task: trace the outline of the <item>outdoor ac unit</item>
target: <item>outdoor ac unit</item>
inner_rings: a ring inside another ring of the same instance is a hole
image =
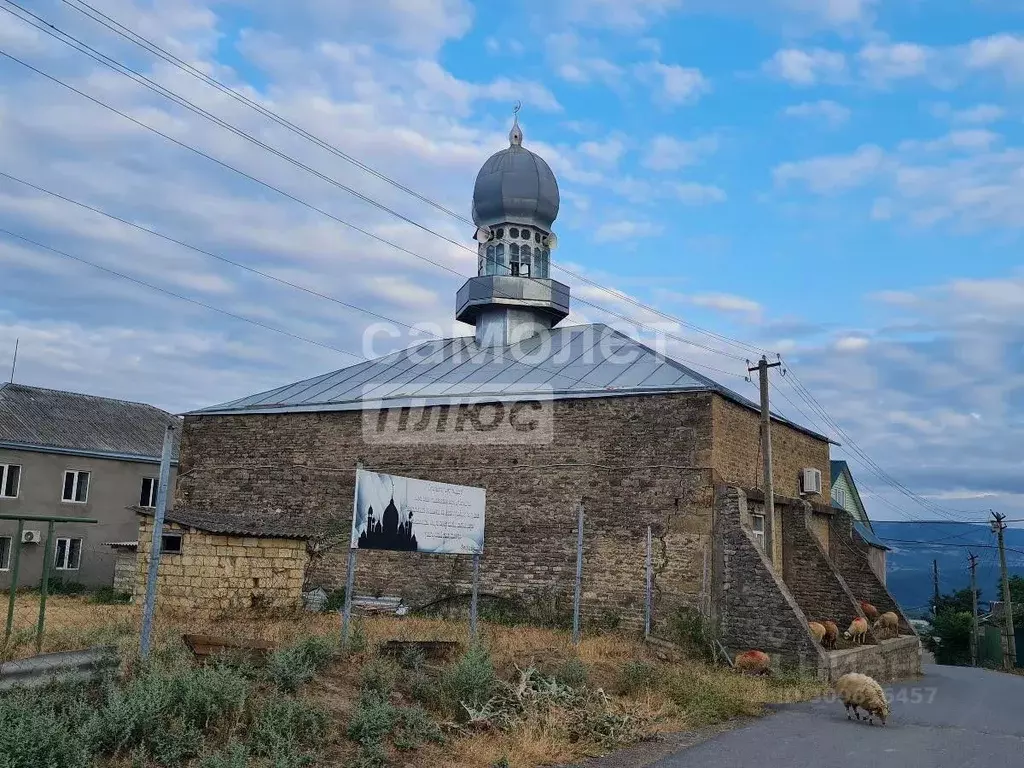
[[[820,470],[816,468],[803,468],[801,475],[801,492],[804,494],[822,494],[822,475]]]
[[[37,530],[23,530],[21,540],[22,543],[31,544],[38,544],[41,540],[41,531]]]

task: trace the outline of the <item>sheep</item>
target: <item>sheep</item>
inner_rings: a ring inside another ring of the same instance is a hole
[[[838,628],[834,621],[828,620],[823,623],[826,631],[822,643],[823,647],[828,650],[835,650],[838,636]]]
[[[885,635],[895,638],[899,636],[899,618],[896,613],[891,611],[883,614],[876,620],[873,626],[874,631],[881,637],[881,631],[884,630]]]
[[[856,617],[851,623],[848,629],[843,634],[844,638],[848,640],[852,640],[854,644],[863,644],[868,630],[868,625],[866,620],[860,617]]]
[[[860,606],[864,614],[868,620],[873,621],[878,618],[879,612],[877,608],[871,604],[863,600],[860,601]]]
[[[848,673],[841,676],[834,686],[847,711],[847,717],[851,720],[850,713],[851,709],[858,720],[863,719],[858,711],[858,706],[866,711],[868,723],[873,725],[873,718],[878,717],[884,727],[889,713],[889,705],[884,691],[876,680],[866,675],[858,673]]]
[[[826,628],[821,623],[815,622],[809,622],[808,627],[816,642],[821,643],[826,633]]]
[[[735,659],[735,668],[740,672],[745,674],[760,675],[766,675],[770,674],[770,657],[764,652],[757,650],[751,650],[738,654]]]

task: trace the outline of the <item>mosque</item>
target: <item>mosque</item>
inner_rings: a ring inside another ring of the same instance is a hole
[[[845,627],[860,611],[858,600],[867,599],[881,610],[900,609],[869,566],[870,547],[830,498],[830,443],[826,437],[779,416],[772,419],[776,504],[771,514],[759,486],[761,449],[758,405],[730,389],[606,324],[562,326],[570,310],[570,287],[552,278],[560,197],[557,179],[544,159],[529,149],[517,120],[504,147],[482,163],[471,197],[479,269],[456,293],[455,317],[472,328],[472,335],[426,341],[390,354],[185,415],[175,510],[205,520],[217,515],[246,520],[250,535],[295,530],[318,553],[305,572],[306,587],[337,588],[345,583],[355,468],[487,489],[486,525],[480,591],[568,611],[575,580],[578,505],[584,506],[583,610],[587,622],[637,628],[643,621],[647,529],[653,531],[654,631],[670,626],[678,615],[698,616],[725,649],[761,648],[774,656],[829,671],[832,662],[808,633],[807,622],[831,619]],[[413,605],[467,594],[471,569],[468,557],[373,549],[369,539],[415,535],[401,530],[390,506],[373,524],[356,564],[357,592],[400,596]],[[887,664],[880,651],[864,669]],[[558,250],[580,250],[569,241]]]

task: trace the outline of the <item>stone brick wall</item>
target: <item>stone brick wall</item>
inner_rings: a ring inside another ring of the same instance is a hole
[[[719,482],[744,487],[760,487],[763,473],[763,460],[760,450],[760,417],[758,413],[717,396],[712,403],[712,416],[714,429],[713,464],[717,472]],[[822,472],[823,493],[819,496],[807,497],[809,501],[828,502],[830,494],[830,467],[828,443],[782,423],[772,421],[773,471],[774,491],[779,496],[798,497],[800,472],[804,467],[816,467]]]
[[[853,521],[849,514],[842,510],[830,520],[830,537],[836,543],[829,556],[858,600],[866,600],[877,608],[882,613],[890,611],[896,612],[900,617],[900,634],[916,635],[916,633],[894,598],[876,574],[872,566],[870,554],[873,549],[857,532],[853,527]]]
[[[829,558],[812,528],[813,514],[807,504],[776,506],[783,512],[784,581],[809,620],[821,622],[827,620],[833,620],[842,632],[856,616],[862,616],[853,594]]]
[[[898,639],[884,641],[876,645],[869,645],[837,651],[827,654],[827,674],[822,676],[833,682],[847,672],[857,672],[869,675],[880,682],[890,682],[920,676],[922,672],[921,647],[918,637],[902,637]]]
[[[816,670],[825,666],[825,653],[813,640],[807,627],[807,620],[790,591],[774,571],[769,560],[757,546],[749,531],[749,511],[745,494],[739,488],[720,486],[716,489],[715,506],[716,540],[715,563],[715,617],[722,642],[731,652],[758,649],[792,664]]]
[[[823,549],[826,554],[830,554],[829,522],[830,516],[817,513],[813,513],[809,519],[809,525],[812,532],[817,538]]]
[[[244,609],[289,610],[301,607],[301,594],[307,558],[305,542],[291,539],[261,539],[216,535],[168,522],[164,531],[183,534],[181,554],[162,553],[158,575],[156,604],[159,611],[179,612],[202,617],[215,617]],[[139,532],[139,549],[135,585],[136,603],[140,602],[139,596],[144,595],[151,550],[152,518],[140,515]]]
[[[658,534],[655,551],[655,621],[682,605],[696,606],[701,600],[711,536],[712,393],[565,400],[553,403],[553,441],[541,444],[452,444],[364,441],[362,412],[188,417],[184,423],[177,503],[199,510],[241,512],[253,517],[286,515],[343,539],[351,524],[354,466],[359,459],[367,469],[484,488],[487,492],[486,550],[481,560],[481,592],[502,595],[551,595],[570,605],[575,564],[576,504],[582,497],[586,507],[583,611],[596,616],[608,611],[637,626],[643,617],[645,528],[651,524]],[[356,591],[360,594],[402,595],[415,604],[470,590],[470,559],[463,557],[364,551],[358,555]],[[315,557],[307,575],[307,585],[332,589],[345,583],[346,542]]]

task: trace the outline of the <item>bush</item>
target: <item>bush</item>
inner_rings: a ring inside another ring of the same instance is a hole
[[[403,649],[399,659],[399,664],[405,669],[415,672],[419,672],[424,666],[426,662],[426,658],[423,650],[419,647],[415,645],[409,645]]]
[[[440,728],[421,707],[413,706],[398,710],[397,729],[394,738],[394,743],[396,748],[403,751],[417,749],[427,742],[440,744],[444,743],[444,737]]]
[[[293,693],[304,683],[312,679],[318,670],[326,665],[333,653],[333,643],[325,637],[309,637],[288,648],[275,652],[268,657],[266,668],[266,675],[273,684],[284,692]]]
[[[57,595],[74,596],[83,594],[87,591],[87,587],[83,584],[73,581],[67,581],[63,577],[51,576],[47,582],[47,590],[49,595]]]
[[[222,750],[204,758],[199,764],[199,768],[247,768],[251,765],[249,751],[246,745],[236,742],[232,742]]]
[[[970,637],[973,630],[973,620],[970,612],[947,610],[938,613],[933,620],[931,632],[925,638],[926,647],[934,654],[938,665],[969,665],[971,661],[970,652]]]
[[[249,725],[249,748],[254,756],[268,758],[276,768],[294,768],[313,764],[320,745],[326,736],[328,727],[328,714],[321,709],[302,700],[285,698],[269,698],[252,718]]]
[[[348,738],[364,746],[380,742],[391,733],[395,726],[398,715],[397,710],[386,697],[375,691],[364,691],[360,694],[355,711],[348,725],[347,734]]]
[[[625,695],[632,695],[644,690],[648,690],[654,686],[656,670],[653,665],[644,661],[632,660],[625,663],[621,669],[615,687],[616,692]]]
[[[697,658],[709,661],[713,659],[711,636],[707,623],[702,615],[698,610],[687,607],[681,607],[669,616],[666,625],[667,639],[681,646],[691,655]]]
[[[587,685],[587,668],[579,658],[573,658],[561,665],[555,673],[554,678],[561,684],[574,688],[581,688]]]
[[[96,590],[92,596],[92,602],[99,604],[127,604],[131,602],[132,598],[132,593],[128,591],[115,590],[112,586],[103,586]]]
[[[443,701],[450,713],[460,716],[464,715],[465,706],[477,709],[481,708],[493,695],[497,681],[492,661],[488,652],[482,646],[473,646],[451,667],[444,672],[441,682],[441,690]]]
[[[348,641],[347,652],[351,654],[359,654],[364,652],[367,647],[367,642],[365,634],[359,622],[351,622]]]
[[[93,763],[91,751],[78,735],[79,722],[73,711],[62,711],[49,705],[38,696],[17,691],[0,697],[0,766],[7,768],[40,768],[52,766],[62,768],[89,768]],[[68,689],[67,694],[74,696],[74,692]]]
[[[389,659],[379,658],[364,665],[360,672],[360,690],[375,692],[387,697],[394,689],[399,670],[395,663]]]
[[[665,689],[671,700],[685,712],[697,724],[704,724],[722,721],[741,716],[752,716],[760,714],[762,707],[751,700],[745,687],[736,683],[738,676],[713,677],[703,674],[675,673],[665,681]]]
[[[329,593],[322,609],[323,613],[337,613],[344,608],[345,598],[345,587],[333,590]]]

